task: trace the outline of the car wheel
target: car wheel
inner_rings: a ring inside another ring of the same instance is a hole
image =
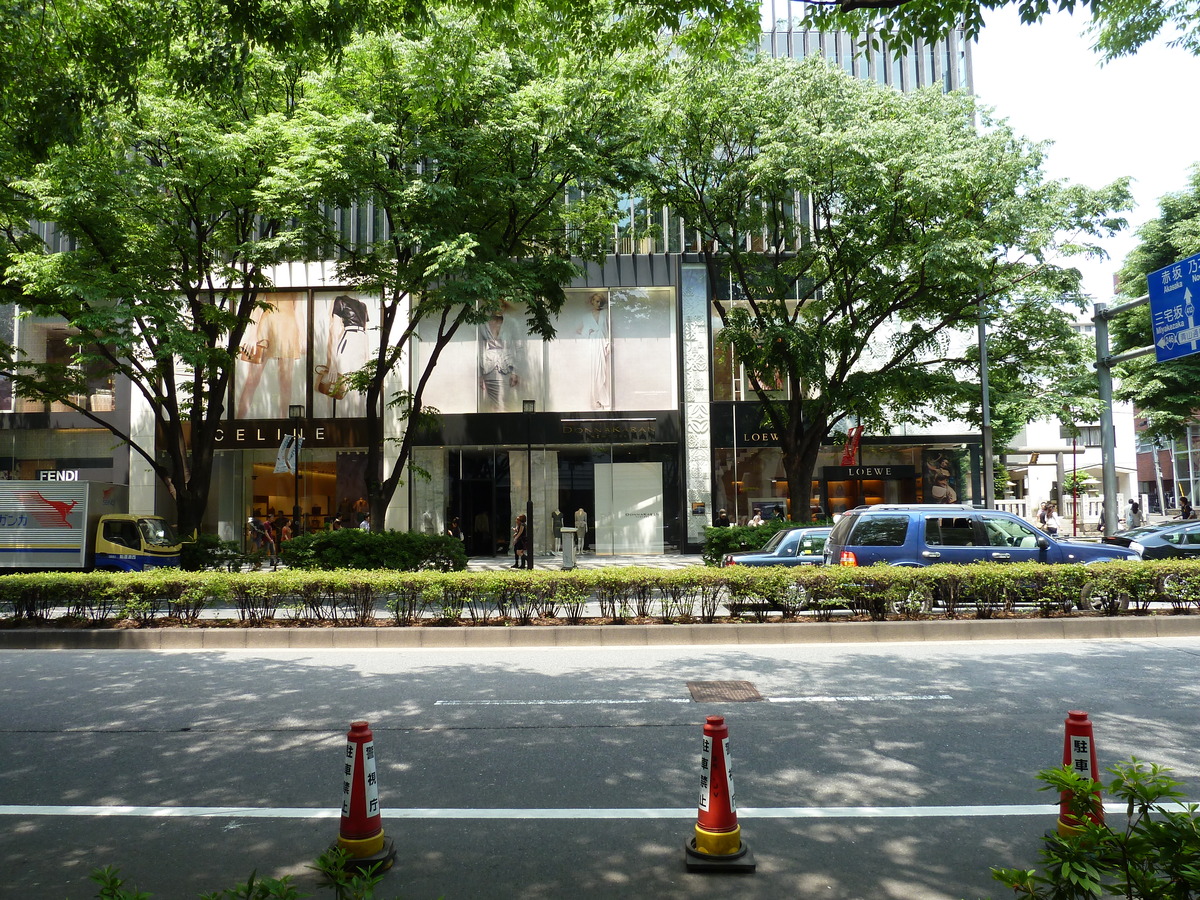
[[[1079,607],[1084,610],[1100,611],[1113,613],[1128,610],[1130,602],[1129,594],[1098,582],[1089,582],[1081,590]]]
[[[922,613],[927,614],[932,612],[935,604],[933,592],[927,587],[918,587],[909,591],[904,598],[891,600],[889,604],[890,611],[894,614],[909,614]]]

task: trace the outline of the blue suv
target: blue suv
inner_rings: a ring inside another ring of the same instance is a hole
[[[1111,545],[1059,540],[1044,533],[1017,516],[1003,512],[960,505],[879,505],[849,510],[835,525],[823,550],[826,565],[865,566],[881,563],[899,566],[925,566],[939,563],[1008,562],[1085,563],[1139,558],[1134,551]]]

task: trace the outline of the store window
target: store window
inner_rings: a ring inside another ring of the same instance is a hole
[[[678,403],[674,290],[670,288],[593,288],[568,290],[562,310],[554,322],[556,337],[549,342],[527,332],[525,308],[517,304],[505,304],[483,324],[461,328],[439,355],[425,390],[425,402],[443,413],[470,413],[521,412],[524,399],[535,400],[539,411],[563,412],[673,409]],[[436,323],[426,320],[419,328],[420,344],[416,357],[419,372],[428,366],[435,347]]]

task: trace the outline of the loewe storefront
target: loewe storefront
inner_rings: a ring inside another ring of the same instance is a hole
[[[789,509],[787,477],[782,464],[778,435],[763,421],[759,403],[719,403],[712,406],[714,459],[713,508],[726,510],[731,521],[745,523],[757,507],[765,518],[776,516],[803,521],[835,515],[860,505],[887,503],[974,503],[982,496],[981,465],[981,440],[977,435],[863,436],[854,464],[843,465],[843,448],[830,445],[819,454],[811,488],[809,510]]]

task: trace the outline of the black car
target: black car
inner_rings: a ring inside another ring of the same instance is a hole
[[[770,538],[765,546],[757,550],[732,553],[725,555],[723,565],[772,566],[822,565],[824,546],[831,529],[827,527],[802,527],[779,531]]]
[[[1200,521],[1192,521],[1185,524],[1177,525],[1138,536],[1129,544],[1129,548],[1139,554],[1144,559],[1200,558]]]
[[[1128,548],[1132,542],[1139,541],[1146,536],[1179,526],[1181,522],[1168,522],[1151,525],[1141,526],[1116,533],[1102,538],[1102,542]]]

